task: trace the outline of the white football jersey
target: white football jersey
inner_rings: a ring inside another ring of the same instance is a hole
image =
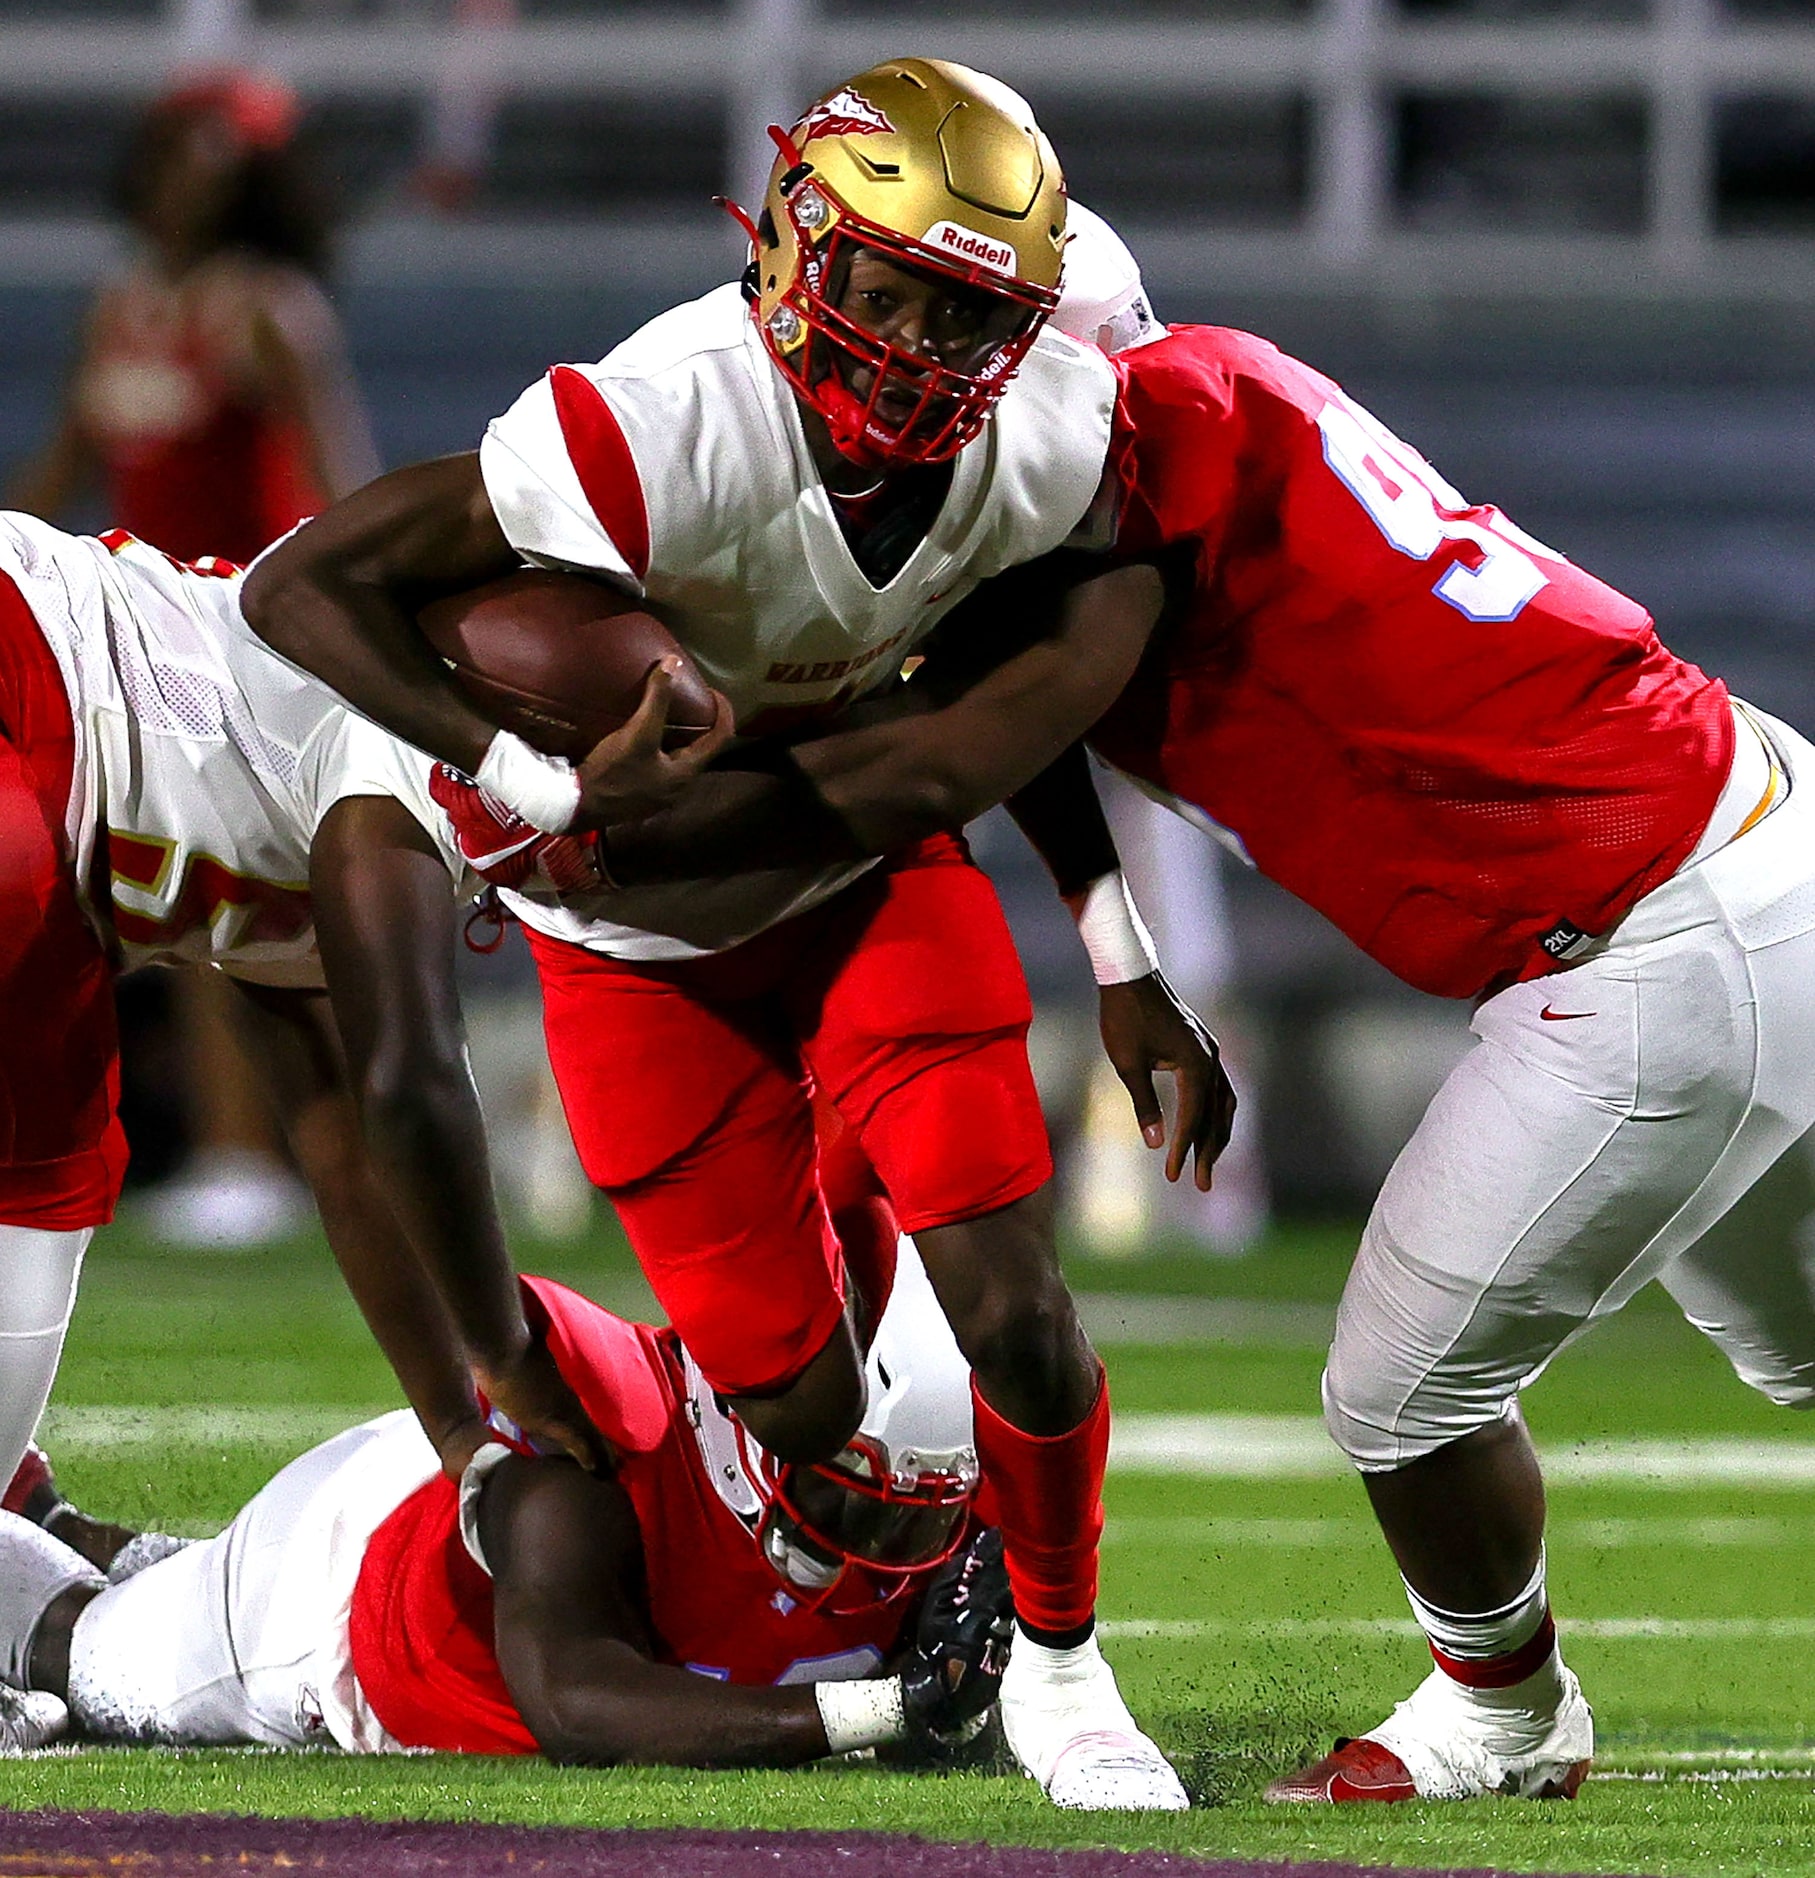
[[[308,892],[310,849],[319,824],[336,801],[355,795],[395,796],[423,823],[456,877],[463,869],[451,830],[427,791],[430,760],[354,714],[325,684],[271,652],[240,616],[238,571],[191,569],[129,536],[73,537],[24,515],[0,514],[0,570],[18,583],[62,670],[76,732],[76,762],[66,830],[96,922],[117,939],[122,970],[157,961],[213,962],[238,977],[269,984],[319,986],[322,981]]]
[[[810,453],[796,400],[765,351],[738,287],[731,284],[656,318],[594,366],[557,366],[489,427],[479,455],[486,488],[506,537],[531,563],[603,575],[648,600],[713,685],[729,697],[742,732],[799,726],[893,680],[917,643],[982,581],[1066,543],[1089,512],[1104,472],[1115,396],[1114,374],[1098,351],[1056,333],[1042,333],[981,433],[955,460],[950,491],[926,536],[887,585],[875,587],[855,561]],[[512,910],[541,931],[623,958],[680,958],[726,947],[829,896],[863,869],[783,871],[568,899],[509,893]]]

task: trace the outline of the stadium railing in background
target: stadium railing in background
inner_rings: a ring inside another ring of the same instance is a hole
[[[1030,95],[1064,152],[1079,193],[1137,231],[1152,272],[1176,288],[1209,279],[1247,291],[1796,297],[1815,289],[1815,16],[1789,0],[1163,0],[1105,8],[1051,1],[699,0],[667,5],[595,0],[4,0],[0,15],[0,269],[13,278],[81,278],[101,263],[106,130],[183,63],[235,55],[272,67],[301,87],[367,227],[354,264],[457,272],[467,263],[562,275],[635,253],[649,269],[691,272],[732,249],[703,199],[727,184],[746,194],[765,160],[764,126],[829,80],[910,46],[994,70]],[[437,140],[486,156],[463,222],[413,216],[408,180]]]

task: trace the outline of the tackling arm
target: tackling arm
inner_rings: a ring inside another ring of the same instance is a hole
[[[625,884],[691,878],[768,866],[833,862],[879,854],[944,829],[957,828],[1024,789],[1087,731],[1127,684],[1159,614],[1165,593],[1158,570],[1139,563],[1069,581],[1063,565],[1036,564],[987,587],[968,605],[1001,608],[1003,629],[968,644],[950,630],[909,688],[903,709],[882,721],[741,761],[763,761],[764,768],[722,769],[697,780],[672,809],[611,831],[604,844],[611,877]]]
[[[525,1321],[514,1271],[494,1202],[482,1120],[465,1053],[465,1038],[454,978],[454,893],[447,869],[429,836],[401,802],[376,796],[342,799],[325,816],[312,847],[311,892],[325,974],[367,1148],[384,1186],[390,1209],[446,1307],[488,1397],[521,1426],[594,1468],[607,1464],[609,1450]]]

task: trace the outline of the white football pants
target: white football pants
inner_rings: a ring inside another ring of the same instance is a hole
[[[396,1749],[366,1702],[352,1670],[347,1614],[367,1542],[384,1518],[438,1471],[437,1457],[411,1411],[395,1411],[334,1437],[291,1462],[261,1489],[220,1536],[180,1551],[101,1593],[79,1616],[72,1636],[68,1700],[84,1729],[107,1738],[171,1745],[337,1746],[360,1753]]]
[[[93,1235],[93,1227],[60,1232],[0,1223],[0,1491],[11,1480],[33,1436],[51,1391],[72,1312],[83,1257]]]
[[[1815,749],[1786,727],[1761,716],[1791,775],[1791,794],[1754,829],[1645,896],[1593,957],[1484,1001],[1472,1022],[1477,1044],[1446,1081],[1381,1188],[1345,1291],[1323,1384],[1326,1419],[1337,1441],[1363,1471],[1390,1471],[1497,1419],[1565,1342],[1658,1276],[1749,1383],[1789,1406],[1815,1403],[1815,1269],[1788,1243],[1729,1231],[1699,1242],[1815,1122]]]

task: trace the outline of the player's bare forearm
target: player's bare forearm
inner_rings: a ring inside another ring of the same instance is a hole
[[[1062,897],[1077,894],[1120,866],[1118,853],[1093,783],[1084,746],[1079,742],[1005,803],[1023,834],[1045,862]]]
[[[970,820],[1028,786],[1067,751],[1113,702],[1134,670],[1164,601],[1161,578],[1151,567],[1137,565],[1112,569],[1071,586],[1057,603],[1050,628],[992,667],[982,664],[988,649],[961,644],[949,659],[932,659],[910,687],[936,704],[776,752],[766,773],[721,772],[698,779],[673,811],[611,832],[607,849],[613,874],[625,882],[691,878],[719,872],[872,856]]]
[[[544,1692],[535,1733],[546,1754],[557,1762],[587,1765],[643,1764],[715,1768],[796,1766],[822,1757],[829,1751],[811,1687],[751,1687],[722,1682],[649,1660],[625,1642],[594,1639],[563,1645],[558,1672]]]
[[[630,1498],[615,1480],[590,1478],[569,1467],[511,1457],[486,1480],[479,1508],[479,1532],[494,1584],[495,1642],[500,1666],[520,1713],[546,1754],[557,1761],[596,1765],[632,1763],[710,1767],[795,1765],[826,1754],[826,1737],[810,1687],[750,1687],[725,1683],[653,1661],[644,1589],[641,1539]]]
[[[477,1406],[460,1340],[433,1284],[402,1233],[367,1149],[350,1089],[340,1039],[324,993],[240,985],[239,1028],[261,1065],[292,1152],[313,1193],[331,1249],[351,1293],[430,1439],[441,1453],[462,1440],[480,1439]]]
[[[499,1361],[520,1350],[529,1335],[493,1195],[483,1123],[465,1054],[463,1025],[454,979],[454,897],[446,867],[408,809],[385,797],[342,800],[325,819],[313,845],[311,887],[324,968],[366,1140],[400,1223],[442,1296],[468,1349],[478,1358]]]
[[[407,808],[387,797],[343,799],[325,817],[312,846],[311,891],[324,970],[366,1142],[393,1214],[450,1316],[483,1390],[526,1432],[592,1469],[607,1465],[610,1449],[528,1326],[493,1193],[482,1118],[468,1063],[454,972],[454,890],[438,850]],[[444,1464],[455,1470],[460,1458],[443,1449]]]
[[[326,510],[262,558],[247,577],[240,600],[247,620],[272,649],[324,680],[360,711],[412,744],[471,773],[476,772],[497,728],[465,698],[415,624],[414,614],[430,599],[502,576],[520,563],[495,520],[474,453],[421,464],[379,478]]]

